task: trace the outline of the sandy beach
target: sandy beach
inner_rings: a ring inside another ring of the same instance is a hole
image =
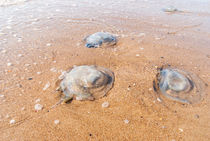
[[[154,0],[123,0],[119,1],[103,0],[96,1],[90,0],[79,0],[75,1],[61,0],[38,0],[24,1],[20,0],[16,3],[6,4],[2,1],[0,8],[0,140],[4,141],[19,140],[47,140],[72,141],[87,140],[140,141],[205,141],[210,140],[210,98],[209,94],[210,89],[210,1],[206,0],[201,1],[197,0],[158,1]],[[80,101],[74,100],[70,103],[51,108],[56,103],[60,100],[60,96],[56,91],[56,82],[63,71],[67,70],[75,65],[96,65],[108,68],[114,72],[115,76],[114,86],[105,97],[94,101]],[[169,65],[195,74],[205,83],[205,95],[199,102],[192,104],[182,104],[158,95],[153,88],[153,82],[157,73],[157,68],[165,65]],[[103,48],[86,48],[83,40],[86,36],[101,31],[105,31],[116,35],[118,40],[117,45]],[[177,12],[164,12],[163,8],[172,7],[178,8]],[[41,104],[44,109],[37,111],[33,108],[37,104]],[[108,102],[109,106],[105,108],[101,107],[104,102]]]

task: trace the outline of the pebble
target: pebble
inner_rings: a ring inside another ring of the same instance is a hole
[[[7,51],[6,50],[2,50],[1,53],[6,53]]]
[[[8,64],[7,62],[7,66],[12,66],[13,64],[9,62]]]
[[[41,100],[39,98],[35,100],[35,103],[39,103]]]
[[[44,91],[50,87],[50,82],[47,82],[44,87],[43,89]]]
[[[56,68],[51,68],[50,71],[52,72],[56,72],[57,71]]]
[[[180,130],[178,131],[183,132],[183,129],[181,128],[178,129]]]
[[[17,42],[18,40],[18,42],[22,42],[22,38],[18,38]]]
[[[38,111],[43,109],[43,105],[39,104],[35,104],[35,106],[34,107],[36,111]]]
[[[201,117],[197,114],[196,113],[195,118],[199,119],[197,118]]]
[[[141,56],[139,55],[141,54],[136,54],[137,57]]]
[[[5,117],[5,118],[9,118],[10,117],[8,113]]]
[[[30,66],[30,64],[26,64],[23,66],[28,67]]]
[[[13,119],[11,121],[10,119],[10,124],[15,124],[16,121]]]
[[[102,107],[105,108],[109,107],[109,102],[104,102],[103,104],[102,102]]]
[[[48,47],[52,45],[51,43],[47,43],[46,46],[48,46]]]
[[[37,72],[38,75],[42,74],[40,73],[42,72]]]
[[[58,120],[54,120],[54,124],[56,124],[56,125],[60,123],[60,121]]]
[[[24,111],[25,109],[25,107],[23,107],[22,106],[21,111]]]
[[[159,98],[157,98],[158,103],[159,102],[161,102],[163,101]]]
[[[82,97],[76,97],[76,100],[81,101],[82,99]]]
[[[28,80],[33,80],[33,78],[31,77],[29,77]]]
[[[143,33],[139,33],[138,37],[139,35],[139,37],[143,37],[147,34]]]
[[[124,123],[128,124],[130,121],[126,119],[125,118]]]
[[[0,93],[0,97],[3,98],[5,96],[1,94]]]
[[[15,85],[19,88],[22,88],[22,85],[21,84],[17,84]]]
[[[18,54],[18,57],[22,57],[23,55],[22,54]]]

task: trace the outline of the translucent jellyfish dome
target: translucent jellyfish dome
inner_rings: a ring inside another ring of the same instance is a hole
[[[160,70],[157,75],[157,88],[160,92],[162,94],[166,97],[172,100],[178,101],[178,102],[191,104],[196,103],[202,100],[205,94],[204,89],[205,89],[205,85],[201,79],[199,77],[192,73],[187,72],[182,70],[169,68],[165,68]]]
[[[110,70],[109,69],[98,66],[90,65],[92,66],[83,65],[85,66],[77,66],[72,69],[64,75],[64,76],[60,83],[60,89],[63,93],[65,95],[64,100],[67,101],[71,99],[75,96],[76,100],[91,100],[98,99],[106,95],[111,88],[113,87],[114,79],[114,73]]]
[[[117,42],[117,40],[115,36],[109,33],[105,32],[99,32],[95,33],[86,37],[84,40],[86,42],[85,46],[89,48],[97,48],[101,46],[112,46],[116,44]]]

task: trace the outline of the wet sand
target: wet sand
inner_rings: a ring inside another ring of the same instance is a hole
[[[130,1],[124,0],[115,2],[109,1],[81,1],[71,2],[67,0],[57,1],[48,0],[44,1],[35,0],[14,5],[0,7],[0,96],[0,140],[116,140],[167,140],[171,141],[186,140],[210,140],[210,133],[209,112],[210,106],[209,88],[210,82],[210,15],[210,1],[200,1],[193,0],[190,4],[186,1],[177,1],[172,3],[168,1],[145,1],[134,0]],[[114,86],[106,97],[93,101],[76,101],[50,109],[50,107],[60,100],[59,94],[55,92],[55,83],[62,71],[72,67],[74,65],[98,65],[111,69],[115,74],[115,81]],[[206,95],[201,102],[190,105],[174,102],[163,97],[159,99],[153,88],[153,82],[157,72],[157,68],[163,65],[168,65],[194,73],[202,79],[206,85]],[[113,47],[90,49],[84,46],[83,38],[97,31],[105,31],[118,35],[118,44]],[[171,5],[185,12],[165,13],[161,9]],[[34,106],[37,102],[45,107],[40,111],[35,111]],[[111,105],[106,108],[102,108],[102,103],[107,102]],[[50,82],[50,87],[43,91],[43,87]],[[12,119],[16,120],[14,124],[9,124]],[[55,124],[54,120],[59,120],[60,124]]]

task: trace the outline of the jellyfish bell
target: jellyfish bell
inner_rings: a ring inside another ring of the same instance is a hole
[[[158,72],[157,79],[157,89],[161,91],[159,92],[164,95],[166,97],[172,100],[174,100],[183,103],[188,103],[190,104],[195,103],[199,101],[203,98],[205,94],[204,92],[205,86],[202,80],[197,76],[196,75],[182,70],[170,68],[164,68],[166,69],[162,69]]]
[[[97,32],[93,34],[86,37],[84,40],[86,42],[85,46],[89,48],[97,48],[101,46],[112,46],[116,44],[117,42],[117,40],[115,36],[109,33],[105,32]]]
[[[177,71],[173,70],[165,69],[161,71],[161,77],[162,77],[160,85],[162,85],[164,88],[163,84],[164,85],[168,86],[168,88],[176,92],[184,91],[189,88],[191,87],[191,82],[190,84],[189,79],[182,74]]]
[[[64,98],[65,102],[71,99],[75,96],[77,100],[91,100],[98,99],[106,95],[111,88],[113,87],[114,77],[114,73],[108,69],[102,67],[96,66],[89,66],[83,65],[85,66],[79,66],[75,67],[65,74],[64,78],[61,80],[60,85],[60,89],[63,93],[65,97]]]

